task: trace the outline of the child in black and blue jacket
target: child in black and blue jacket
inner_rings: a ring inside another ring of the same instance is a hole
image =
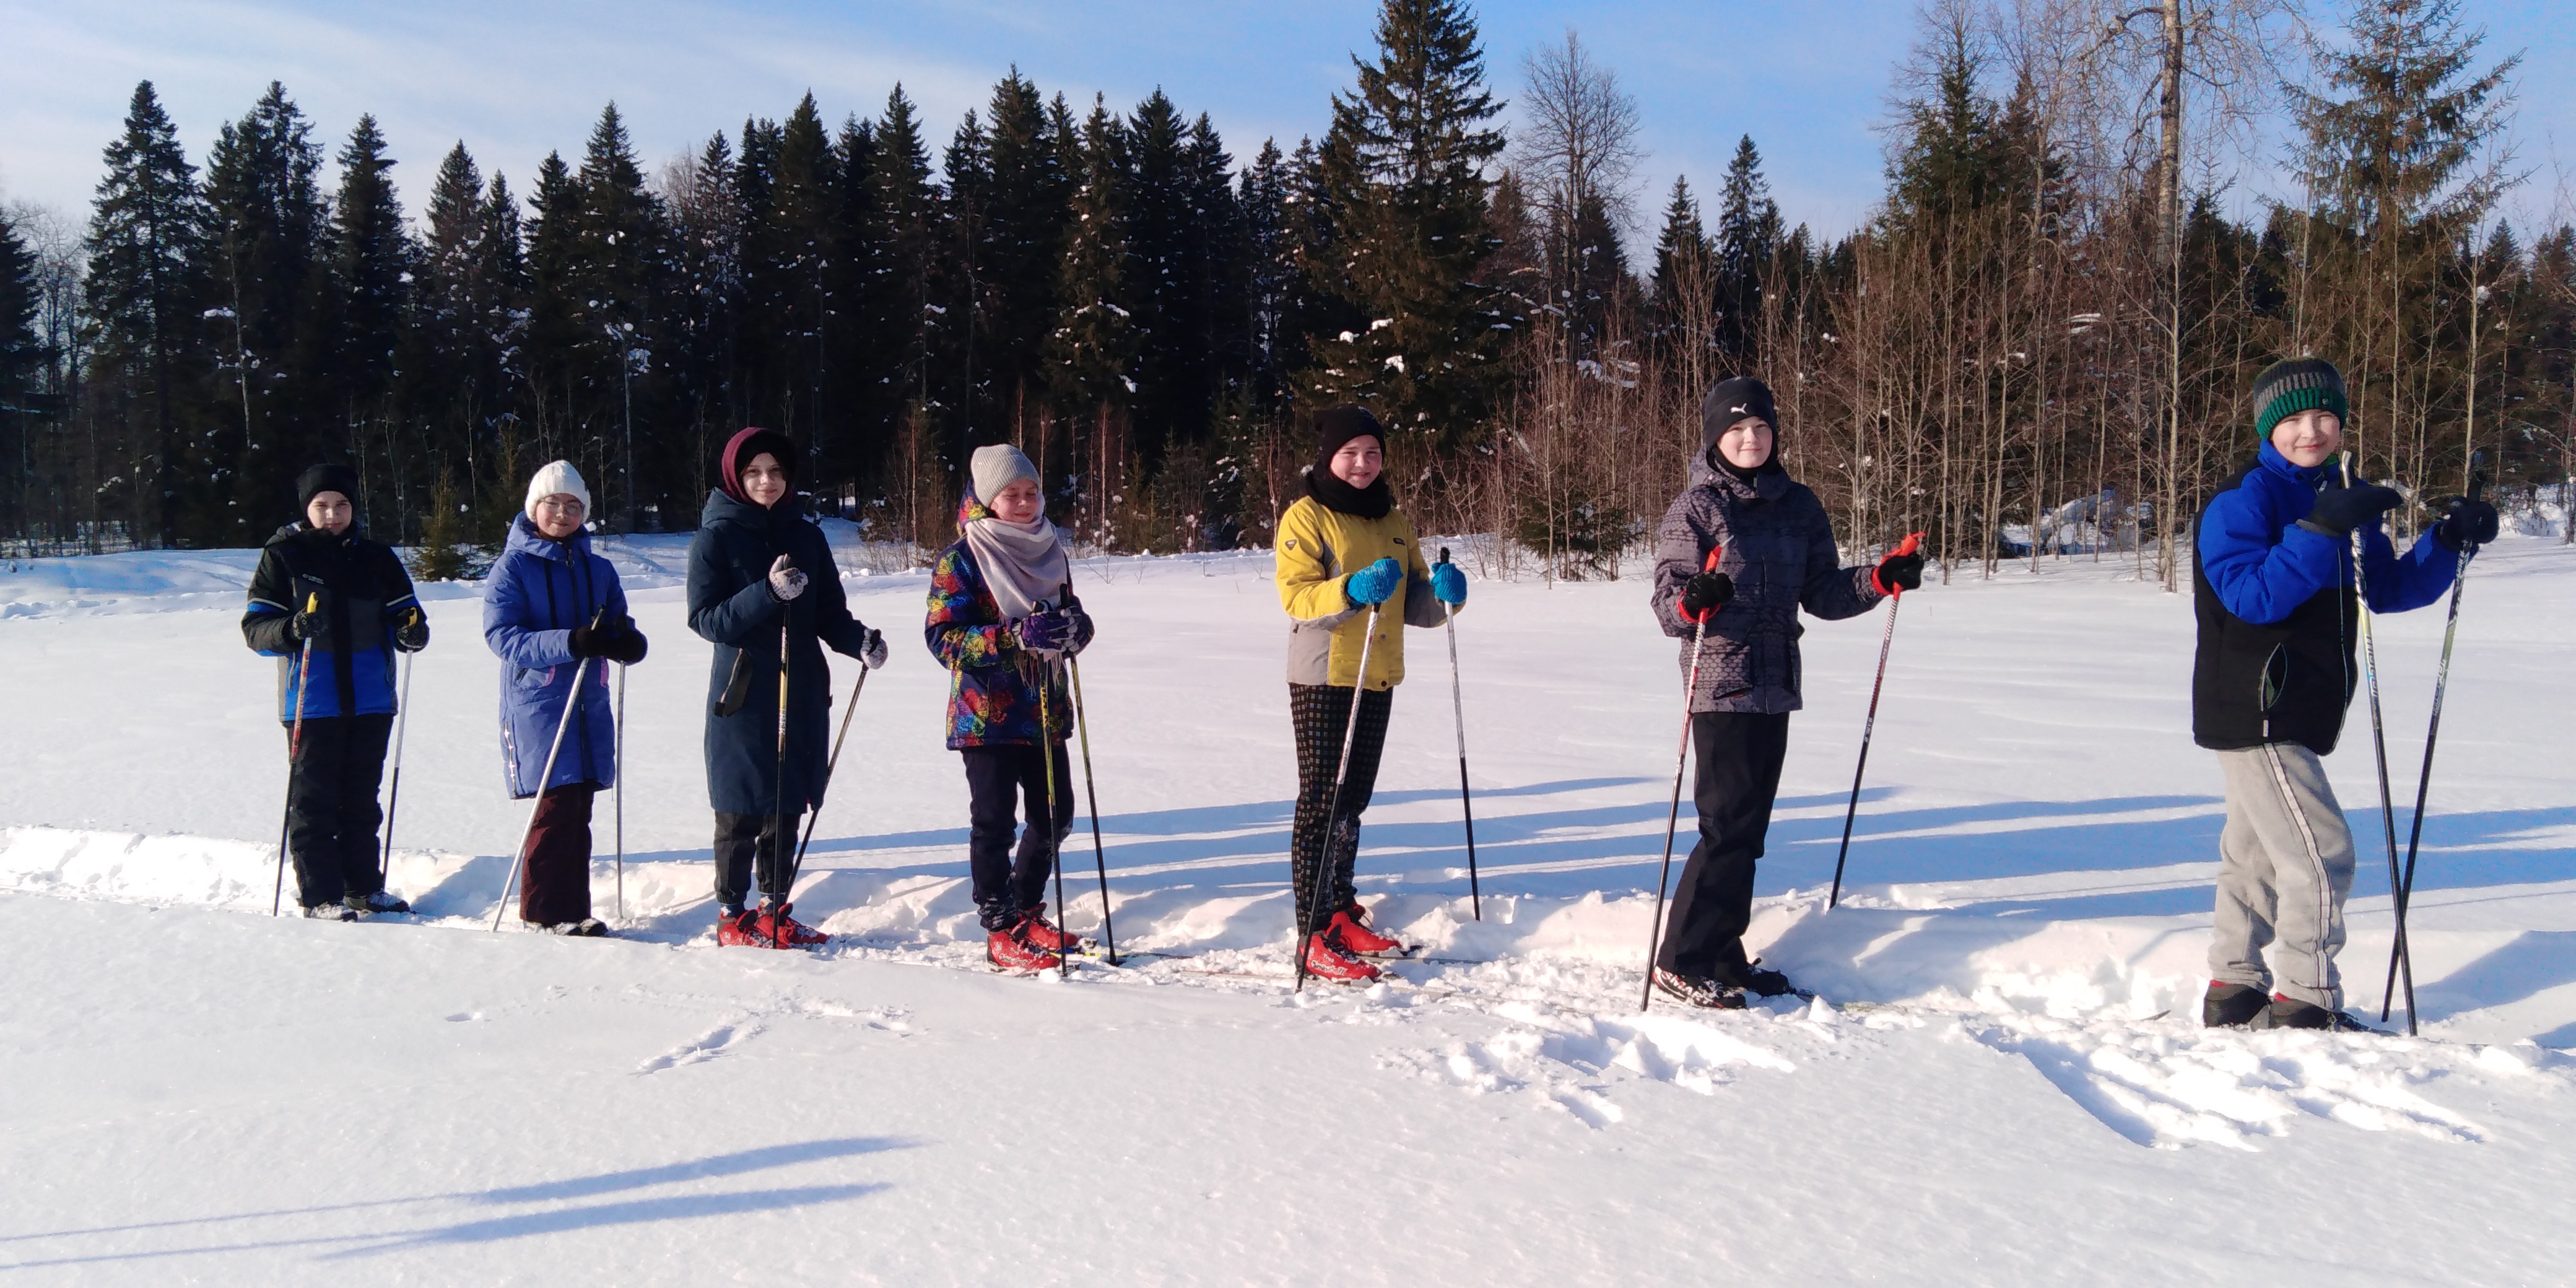
[[[2348,474],[2339,458],[2348,406],[2341,373],[2323,358],[2276,362],[2254,382],[2259,456],[2223,483],[2201,515],[2195,543],[2195,607],[2198,626],[2193,685],[2194,741],[2219,753],[2227,801],[2204,1024],[2215,1027],[2358,1028],[2344,1013],[2335,955],[2345,940],[2343,910],[2354,876],[2354,843],[2319,758],[2334,750],[2359,675],[2356,650],[2360,603],[2354,568],[2356,534],[2370,611],[2392,614],[2438,600],[2455,576],[2460,551],[2495,537],[2497,512],[2483,502],[2462,499],[2402,557],[2381,525],[2381,516],[2403,500],[2397,491]]]

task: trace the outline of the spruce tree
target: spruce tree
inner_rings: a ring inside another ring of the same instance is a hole
[[[885,113],[876,125],[870,175],[878,300],[876,315],[884,324],[877,343],[882,378],[901,406],[927,415],[929,366],[940,334],[936,296],[939,288],[941,206],[927,147],[914,105],[899,84],[889,93]]]
[[[1127,479],[1120,442],[1123,415],[1139,393],[1138,356],[1146,337],[1129,302],[1145,296],[1130,274],[1146,263],[1130,250],[1128,213],[1120,208],[1126,184],[1128,139],[1123,124],[1098,100],[1083,126],[1074,171],[1076,182],[1058,292],[1064,309],[1043,353],[1054,399],[1070,416],[1075,447],[1089,495],[1082,502],[1085,536],[1099,544],[1110,540],[1109,499]],[[1041,471],[1064,463],[1040,460]]]
[[[594,128],[575,181],[580,211],[574,237],[578,310],[573,319],[569,390],[574,392],[574,423],[587,429],[582,445],[604,486],[593,488],[595,508],[620,531],[636,531],[642,506],[667,511],[665,488],[685,473],[688,463],[655,456],[649,434],[639,440],[628,431],[631,418],[648,421],[653,407],[650,357],[667,256],[666,222],[658,199],[647,189],[628,134],[614,103],[608,104]]]
[[[1115,217],[1123,222],[1130,267],[1125,302],[1134,312],[1133,326],[1140,338],[1133,440],[1141,478],[1153,476],[1168,445],[1204,432],[1209,406],[1206,374],[1211,358],[1202,314],[1206,285],[1198,252],[1197,177],[1191,172],[1186,126],[1169,98],[1158,89],[1138,106],[1121,130],[1110,132],[1107,151],[1095,150],[1086,131],[1086,162],[1108,167],[1098,172],[1116,188]]]
[[[392,513],[378,515],[378,536],[390,541],[405,540],[410,477],[420,462],[398,459],[390,404],[409,303],[414,257],[390,173],[395,163],[371,113],[362,116],[338,155],[342,179],[331,207],[329,301],[337,324],[328,341],[337,393],[353,426],[371,424],[384,437],[390,488],[378,485],[376,501],[392,500]]]
[[[1781,218],[1760,168],[1760,156],[1749,135],[1742,136],[1723,183],[1715,242],[1715,285],[1719,315],[1717,339],[1721,351],[1742,368],[1754,362],[1763,300],[1763,280],[1772,263],[1782,235]]]
[[[105,149],[105,167],[87,232],[87,309],[94,332],[91,366],[108,393],[97,413],[114,424],[124,463],[101,465],[136,481],[127,513],[135,538],[171,547],[182,542],[182,453],[189,428],[196,421],[212,363],[204,347],[203,311],[207,292],[207,215],[195,176],[150,80],[136,85],[121,135]]]
[[[1375,61],[1355,60],[1357,87],[1334,98],[1333,123],[1318,156],[1331,227],[1327,253],[1310,266],[1318,290],[1342,304],[1343,330],[1314,338],[1315,355],[1301,382],[1300,397],[1311,406],[1353,400],[1373,408],[1398,440],[1389,446],[1469,441],[1484,428],[1506,375],[1498,338],[1509,318],[1479,270],[1497,246],[1487,219],[1485,165],[1503,149],[1503,136],[1485,125],[1501,108],[1487,90],[1473,16],[1458,0],[1382,0]]]
[[[969,260],[974,276],[975,369],[983,392],[968,408],[976,441],[1019,440],[1028,435],[1044,388],[1040,351],[1058,320],[1055,291],[1072,187],[1064,155],[1078,147],[1069,111],[1060,96],[1051,104],[1014,69],[994,90],[984,164],[982,202],[970,234]]]
[[[39,300],[35,258],[6,212],[0,212],[0,415],[27,416],[36,373],[46,356],[34,327]]]
[[[335,377],[332,328],[335,288],[330,272],[330,215],[319,183],[324,154],[312,138],[312,124],[274,81],[248,115],[222,128],[208,157],[206,195],[213,223],[213,302],[234,312],[231,360],[247,404],[243,419],[197,440],[201,479],[210,486],[202,524],[229,543],[254,544],[281,512],[292,515],[294,477],[317,459],[358,464]]]

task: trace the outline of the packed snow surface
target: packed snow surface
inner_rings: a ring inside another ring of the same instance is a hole
[[[2221,807],[2217,767],[2188,738],[2191,605],[2090,556],[1930,587],[1904,600],[1841,907],[1824,911],[1883,615],[1809,627],[1806,678],[1749,943],[1821,996],[1719,1015],[1637,1005],[1680,726],[1675,651],[1647,614],[1644,582],[1478,581],[1458,622],[1483,919],[1470,899],[1444,641],[1416,630],[1360,867],[1375,921],[1428,946],[1379,988],[1288,987],[1285,839],[1294,781],[1277,601],[1262,554],[1083,561],[1077,575],[1102,634],[1081,660],[1119,967],[1088,960],[1066,980],[989,973],[964,884],[965,779],[939,737],[947,676],[914,644],[926,579],[853,544],[843,562],[853,610],[894,639],[894,663],[870,680],[796,902],[834,940],[814,954],[713,947],[700,735],[709,648],[684,626],[682,537],[608,541],[654,650],[626,683],[630,799],[599,802],[594,896],[616,939],[487,931],[524,815],[501,782],[496,686],[473,584],[424,587],[436,635],[414,675],[390,882],[422,915],[348,925],[269,919],[284,760],[271,665],[242,649],[236,623],[254,551],[23,561],[0,571],[0,964],[0,1267],[11,1283],[1369,1283],[2567,1284],[2576,1128],[2576,806],[2566,767],[2576,550],[2509,536],[2470,573],[2411,924],[2421,1037],[2203,1031],[2196,1022]],[[2353,1009],[2375,1019],[2393,926],[2365,705],[2331,766],[2362,853],[2343,964]],[[2378,658],[2403,844],[2442,633],[2441,607],[2379,622]],[[1072,929],[1103,931],[1087,799],[1065,858]]]

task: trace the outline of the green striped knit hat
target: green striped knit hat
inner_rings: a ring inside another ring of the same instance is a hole
[[[2267,440],[2278,422],[2300,412],[2319,408],[2332,412],[2341,421],[2349,418],[2347,397],[2341,372],[2331,363],[2321,358],[2301,357],[2276,362],[2262,372],[2253,383],[2252,396],[2259,437]]]

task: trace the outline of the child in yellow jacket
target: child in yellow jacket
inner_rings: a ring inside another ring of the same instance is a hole
[[[1381,973],[1361,957],[1401,954],[1402,945],[1367,928],[1353,883],[1360,815],[1370,800],[1396,686],[1404,680],[1402,632],[1388,612],[1417,627],[1438,627],[1467,594],[1463,573],[1453,565],[1427,566],[1412,524],[1396,510],[1383,477],[1385,432],[1368,410],[1347,404],[1316,413],[1317,457],[1305,476],[1305,494],[1284,513],[1277,528],[1276,578],[1283,607],[1292,619],[1287,667],[1300,782],[1292,834],[1291,863],[1298,929],[1309,973],[1326,979],[1366,981]],[[1351,731],[1347,769],[1341,764],[1345,730]],[[1350,725],[1355,694],[1359,705],[1355,731]]]

